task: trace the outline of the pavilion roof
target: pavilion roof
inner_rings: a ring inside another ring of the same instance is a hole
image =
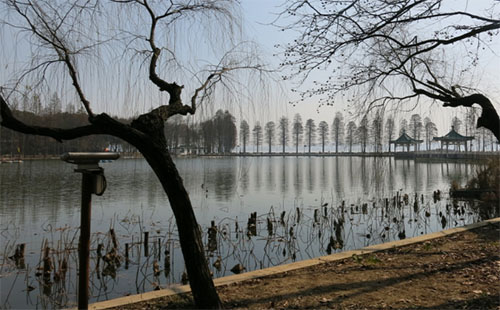
[[[403,131],[402,135],[397,139],[395,140],[391,140],[390,143],[399,144],[412,144],[421,143],[424,141],[422,140],[418,140],[413,138],[408,135],[407,135],[405,131]]]
[[[446,135],[439,137],[434,137],[433,140],[438,141],[443,141],[456,142],[473,140],[474,138],[474,136],[464,136],[460,134],[454,130],[454,126],[452,126],[452,129]]]

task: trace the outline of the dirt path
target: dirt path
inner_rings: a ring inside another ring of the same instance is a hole
[[[218,288],[218,292],[227,308],[256,309],[302,309],[306,308],[353,309],[500,309],[500,224],[490,224],[483,227],[420,243],[375,253],[352,257],[339,261],[326,263],[277,275],[242,282]],[[122,307],[119,309],[152,309],[193,308],[189,294],[173,297],[168,297]]]

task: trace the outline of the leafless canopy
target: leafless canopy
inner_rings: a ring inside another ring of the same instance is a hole
[[[160,116],[164,121],[174,114],[194,114],[199,103],[210,95],[216,85],[231,81],[232,72],[244,69],[264,71],[256,55],[247,48],[251,42],[235,43],[224,52],[220,52],[221,58],[196,73],[180,64],[174,48],[176,43],[169,36],[169,32],[174,33],[176,28],[186,20],[196,24],[197,18],[210,18],[222,24],[226,22],[229,28],[238,27],[235,19],[234,0],[181,0],[177,1],[133,0],[112,0],[104,2],[97,0],[54,1],[50,0],[30,1],[2,0],[2,6],[17,17],[2,22],[22,32],[30,32],[30,42],[34,52],[28,66],[19,74],[13,85],[2,85],[4,96],[23,84],[23,79],[34,73],[41,80],[46,79],[45,73],[52,67],[63,65],[70,80],[91,122],[95,116],[86,88],[87,81],[82,81],[84,67],[79,65],[83,59],[94,57],[103,59],[102,50],[96,52],[98,47],[120,49],[120,61],[134,63],[139,58],[140,65],[149,81],[156,86],[158,91],[168,93],[168,104],[162,104],[146,114]],[[188,104],[184,104],[182,100],[183,86],[175,82],[179,75],[174,73],[183,70],[192,74],[190,78],[199,84],[193,87]],[[2,97],[2,111],[4,118],[9,119],[8,105]],[[127,25],[127,16],[139,20],[140,27]],[[222,31],[237,32],[234,28]],[[189,38],[189,34],[184,33],[179,35]]]
[[[302,93],[303,98],[321,94],[323,104],[331,105],[342,94],[357,102],[362,102],[369,108],[385,104],[389,101],[407,101],[416,97],[424,96],[443,102],[445,106],[470,106],[475,103],[481,105],[484,111],[497,113],[488,99],[469,84],[463,84],[464,72],[472,68],[477,64],[481,51],[489,49],[489,45],[498,35],[500,27],[499,1],[493,1],[482,11],[473,8],[472,3],[462,3],[463,8],[457,9],[457,1],[433,0],[374,1],[362,0],[336,1],[295,0],[286,2],[285,8],[277,22],[284,22],[283,30],[300,31],[294,41],[282,47],[285,59],[282,65],[290,69],[290,75],[286,78],[298,78],[302,83],[316,70],[327,70],[330,74],[326,81],[314,81],[315,88]],[[498,120],[486,120],[487,116],[483,112],[483,119],[477,125],[487,127],[500,137]],[[449,58],[463,57],[468,63],[458,72],[452,72]]]

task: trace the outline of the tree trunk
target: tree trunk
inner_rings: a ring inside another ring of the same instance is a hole
[[[137,141],[131,141],[143,155],[157,176],[168,198],[176,220],[180,242],[191,289],[195,303],[198,308],[209,309],[217,309],[222,308],[222,304],[216,291],[208,266],[204,251],[200,229],[195,217],[191,202],[182,180],[174,163],[170,155],[167,150],[164,132],[164,121],[159,117],[153,115],[149,115],[143,118],[140,117],[132,123],[132,127],[140,130],[147,134],[150,139]]]
[[[165,148],[159,147],[155,145],[140,150],[151,167],[159,179],[167,195],[176,220],[183,255],[187,272],[195,303],[198,308],[222,308],[222,304],[215,289],[205,257],[200,230],[187,192],[184,186],[181,178],[170,156]]]
[[[222,304],[218,296],[210,274],[204,252],[200,229],[195,217],[193,209],[188,195],[181,178],[170,155],[167,150],[163,127],[163,119],[153,116],[149,116],[141,119],[141,117],[132,123],[132,127],[140,130],[147,134],[149,138],[148,140],[128,141],[139,149],[157,176],[168,198],[176,220],[181,247],[190,284],[194,300],[197,307],[202,308],[221,308]]]

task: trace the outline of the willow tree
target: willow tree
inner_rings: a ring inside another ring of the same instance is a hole
[[[285,8],[281,14],[282,28],[296,34],[292,41],[283,47],[285,58],[283,65],[291,70],[289,78],[297,78],[303,82],[317,69],[331,74],[323,81],[314,81],[315,87],[302,92],[303,99],[316,95],[321,95],[321,103],[331,105],[337,100],[352,102],[358,107],[363,106],[366,110],[378,106],[385,106],[388,102],[409,103],[411,107],[421,103],[418,99],[427,98],[440,103],[446,107],[472,107],[475,103],[483,109],[476,123],[477,127],[485,127],[492,131],[496,138],[500,140],[500,123],[498,113],[490,100],[493,96],[488,87],[478,88],[478,82],[485,82],[477,77],[475,67],[483,58],[498,62],[499,58],[494,49],[500,27],[500,2],[492,0],[473,5],[465,1],[461,2],[441,0],[408,0],[396,1],[376,0],[370,1],[348,0],[344,1],[292,0],[285,3]]]
[[[3,78],[0,87],[1,125],[24,134],[52,137],[59,142],[92,135],[111,135],[122,139],[135,147],[144,157],[158,178],[168,198],[176,220],[184,260],[196,306],[200,308],[221,308],[222,304],[215,289],[205,255],[200,231],[189,196],[167,148],[164,130],[164,123],[172,116],[194,114],[201,103],[216,93],[216,85],[229,85],[225,78],[232,75],[231,80],[236,80],[235,69],[260,69],[253,54],[232,38],[216,42],[217,34],[238,33],[234,15],[238,7],[230,0],[173,0],[169,1],[127,0],[111,0],[107,2],[95,0],[46,0],[32,1],[0,0],[2,30],[6,40],[11,40],[17,58],[11,63],[2,64]],[[58,88],[65,93],[73,92],[87,114],[88,124],[69,129],[34,126],[16,117],[8,104],[26,84],[51,91]],[[112,102],[137,115],[131,123],[123,123],[105,113],[95,112],[109,108]],[[216,65],[205,66],[198,65],[203,56]],[[150,110],[140,115],[141,108],[147,101]],[[210,44],[203,49],[191,47],[203,43]],[[190,55],[200,50],[207,55]],[[185,87],[180,83],[183,79],[189,83]],[[129,104],[135,97],[139,102]],[[199,40],[198,34],[203,36],[204,40]]]

